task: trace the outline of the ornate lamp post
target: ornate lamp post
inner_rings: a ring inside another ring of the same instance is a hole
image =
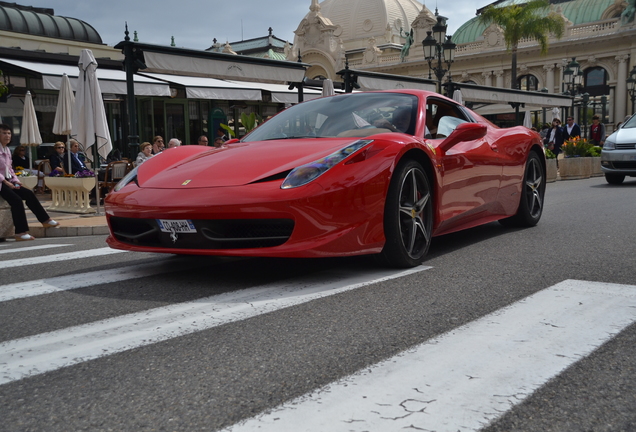
[[[632,107],[632,112],[633,114],[635,110],[636,92],[636,66],[634,66],[630,73],[630,77],[626,80],[627,86],[628,91],[630,96]]]
[[[427,31],[427,37],[422,41],[423,46],[424,56],[429,65],[429,79],[432,79],[431,71],[433,71],[438,80],[438,93],[441,93],[442,80],[446,73],[450,71],[451,64],[454,60],[456,44],[451,41],[451,36],[446,34],[447,26],[445,17],[437,15],[437,23],[433,26],[432,31]],[[437,66],[433,66],[433,61],[437,59]],[[443,63],[447,65],[447,69],[444,68]],[[449,82],[451,82],[451,78],[449,73]]]
[[[589,95],[586,93],[580,94],[584,87],[583,86],[583,73],[580,69],[580,65],[574,56],[568,64],[563,72],[564,93],[574,97],[581,96],[581,106],[583,107],[584,127],[585,135],[587,135],[587,104],[589,100]],[[574,107],[573,109],[572,116],[574,113]]]
[[[583,78],[583,74],[580,70],[580,64],[577,62],[575,57],[573,57],[571,62],[566,66],[566,68],[563,72],[563,80],[566,87],[564,92],[574,97],[578,94],[582,87]]]

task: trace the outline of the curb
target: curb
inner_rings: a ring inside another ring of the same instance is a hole
[[[31,226],[29,232],[32,235],[37,238],[52,237],[70,237],[79,236],[102,235],[108,235],[109,231],[108,226],[100,225],[102,226],[61,226],[57,228],[46,228],[39,226]]]

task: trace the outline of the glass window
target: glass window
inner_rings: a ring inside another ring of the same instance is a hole
[[[537,91],[538,89],[538,81],[536,77],[532,75],[524,75],[520,77],[519,76],[518,81],[519,89],[529,91]]]
[[[594,86],[601,86],[606,84],[606,78],[607,74],[604,68],[598,67],[593,68],[585,70],[585,87]]]

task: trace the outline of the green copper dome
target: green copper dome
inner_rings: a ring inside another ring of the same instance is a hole
[[[0,30],[54,38],[58,38],[92,43],[97,44],[102,44],[102,39],[96,30],[90,25],[85,22],[78,19],[54,15],[53,9],[47,8],[37,8],[29,6],[23,6],[12,3],[0,2]]]
[[[554,10],[560,7],[564,16],[575,25],[583,24],[600,20],[606,10],[615,4],[615,0],[576,0],[561,2],[552,0]],[[457,44],[469,43],[477,40],[482,34],[486,27],[478,22],[478,16],[461,25],[452,36],[452,40]],[[506,6],[516,4],[522,4],[527,2],[527,0],[505,0],[496,6]],[[549,13],[550,9],[546,8],[543,14]]]

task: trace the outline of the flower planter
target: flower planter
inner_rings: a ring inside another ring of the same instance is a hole
[[[546,182],[555,182],[557,179],[557,168],[556,159],[546,159]]]
[[[592,157],[567,157],[559,160],[559,172],[561,180],[569,180],[589,178],[591,176],[592,168]]]
[[[601,168],[601,158],[600,156],[598,157],[591,157],[592,161],[592,167],[591,176],[593,177],[597,177],[604,176],[604,174]]]
[[[80,178],[68,177],[45,177],[45,184],[51,190],[52,198],[52,205],[47,209],[53,211],[87,214],[96,212],[96,210],[90,206],[90,200],[89,196],[90,192],[95,186],[95,177]]]
[[[22,177],[22,176],[18,178],[23,187],[32,190],[37,186],[38,178],[37,176],[32,176]]]

